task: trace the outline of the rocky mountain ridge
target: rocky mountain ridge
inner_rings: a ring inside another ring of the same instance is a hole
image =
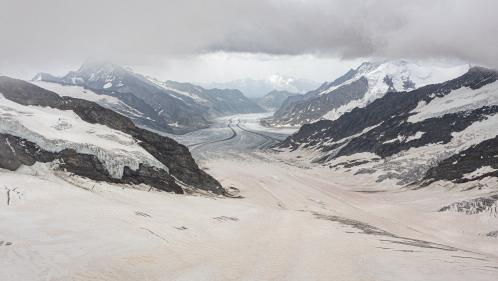
[[[323,120],[305,125],[295,134],[286,139],[279,147],[284,149],[318,151],[319,155],[313,160],[329,165],[333,168],[347,168],[358,174],[366,173],[376,175],[377,180],[396,179],[403,185],[415,183],[422,186],[441,180],[455,183],[472,181],[497,176],[498,162],[495,146],[498,138],[498,72],[480,67],[474,67],[458,78],[437,84],[428,85],[412,91],[389,93],[363,108],[357,108],[334,120]]]
[[[219,182],[198,167],[187,148],[171,139],[138,127],[128,118],[93,102],[76,98],[61,96],[27,82],[6,77],[0,77],[0,90],[2,101],[0,124],[0,168],[15,170],[22,165],[32,165],[36,162],[54,163],[57,168],[88,178],[120,183],[147,184],[160,190],[171,191],[178,193],[184,193],[182,186],[220,194],[225,193]]]
[[[298,97],[290,97],[275,113],[272,119],[267,122],[272,126],[298,126],[324,119],[334,120],[357,107],[364,107],[379,98],[383,97],[386,93],[398,91],[409,91],[427,85],[446,81],[464,74],[469,68],[465,65],[442,65],[427,65],[405,60],[392,61],[365,62],[355,69],[352,69],[332,82],[323,84],[315,90]]]
[[[260,98],[255,99],[258,105],[268,111],[273,111],[281,107],[285,100],[290,97],[295,97],[299,96],[299,94],[287,91],[273,90],[264,96]]]
[[[45,87],[61,95],[71,96],[71,91],[67,86],[80,87],[78,98],[87,99],[86,95],[80,93],[88,92],[98,95],[112,97],[119,100],[113,104],[107,103],[102,98],[92,100],[102,105],[121,113],[130,118],[138,125],[167,132],[180,134],[208,127],[212,118],[241,113],[251,113],[262,112],[263,110],[237,90],[208,90],[196,85],[171,81],[161,82],[154,78],[136,73],[129,69],[107,62],[86,62],[76,71],[72,71],[62,77],[57,77],[44,73],[39,73],[32,80],[40,86]]]

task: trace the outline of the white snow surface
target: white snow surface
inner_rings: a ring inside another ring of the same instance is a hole
[[[141,112],[123,102],[117,98],[109,95],[102,94],[98,94],[90,90],[80,86],[63,85],[56,83],[47,82],[41,81],[36,81],[31,83],[40,87],[53,92],[61,96],[66,96],[90,101],[94,102],[102,106],[113,110],[121,113],[128,116],[133,117],[139,117],[144,115]]]
[[[66,111],[47,107],[25,106],[6,99],[0,92],[0,132],[20,137],[35,143],[45,150],[55,152],[70,148],[80,153],[95,155],[103,164],[111,176],[115,178],[121,178],[125,165],[134,170],[138,169],[140,162],[168,171],[166,167],[141,147],[136,139],[131,136],[103,125],[87,123],[72,111]]]
[[[416,140],[422,138],[422,136],[426,133],[424,132],[418,131],[420,132],[418,132],[413,135],[409,136],[404,140],[407,142],[411,142],[409,141]]]
[[[35,81],[31,83],[40,87],[53,92],[61,96],[65,96],[82,99],[94,102],[99,103],[99,104],[104,103],[116,105],[120,104],[122,102],[118,98],[107,95],[100,95],[88,89],[86,89],[80,86],[63,85],[56,83],[47,82],[41,81]]]
[[[420,139],[425,133],[426,132],[420,132],[420,131],[414,134],[415,135],[406,136],[400,135],[396,137],[398,138],[393,139],[383,142],[383,144],[393,143],[396,142],[408,142],[414,140]]]
[[[171,91],[181,96],[185,96],[191,98],[195,101],[204,104],[210,102],[205,99],[194,93],[183,91],[171,87],[167,84],[168,83],[162,82],[154,78],[147,76],[145,78],[156,86],[166,90]],[[176,95],[173,95],[173,97],[181,99],[181,98]],[[201,90],[200,88],[196,88],[197,90]]]
[[[449,65],[424,63],[415,61],[397,60],[362,64],[358,69],[358,73],[351,79],[338,86],[332,87],[320,93],[320,95],[326,95],[341,86],[346,85],[358,80],[362,77],[366,77],[368,81],[368,90],[364,97],[360,99],[354,100],[349,103],[330,111],[322,117],[326,119],[335,120],[345,113],[357,107],[364,107],[376,99],[383,97],[389,91],[389,86],[384,82],[384,78],[388,76],[392,79],[393,85],[395,91],[404,91],[403,83],[408,80],[414,83],[416,89],[426,85],[447,81],[462,75],[468,71],[469,65]],[[405,89],[412,90],[415,88]]]
[[[18,281],[31,280],[218,280],[334,280],[433,281],[496,280],[497,251],[495,239],[484,234],[496,229],[496,217],[486,220],[460,214],[436,212],[440,207],[453,202],[481,195],[483,191],[455,192],[439,189],[402,192],[389,190],[386,183],[372,183],[359,176],[355,177],[331,171],[326,167],[299,168],[285,155],[260,155],[265,158],[223,159],[207,162],[205,167],[227,186],[237,186],[244,198],[237,199],[184,196],[133,188],[64,175],[54,175],[42,165],[21,168],[17,173],[1,171],[0,213],[2,217],[0,240],[4,242],[0,247],[0,280]],[[382,235],[365,234],[361,226],[381,230],[414,240]],[[15,190],[8,206],[3,185]],[[417,240],[438,243],[435,248],[428,248]],[[368,193],[358,191],[381,191]]]
[[[93,181],[79,177],[69,177],[63,172],[54,172],[44,163],[22,168],[15,172],[0,170],[0,218],[0,280],[18,281],[31,280],[217,280],[334,280],[433,281],[496,280],[498,257],[496,239],[485,234],[496,230],[497,218],[436,211],[443,206],[496,192],[497,182],[488,180],[482,189],[461,190],[432,186],[419,190],[401,190],[389,181],[378,183],[368,175],[353,175],[309,162],[295,156],[302,151],[283,153],[244,152],[240,147],[254,147],[265,138],[234,127],[238,134],[232,139],[196,147],[202,152],[219,155],[200,162],[201,168],[206,169],[225,186],[234,186],[240,190],[241,199],[198,196],[183,196],[150,190],[144,186],[120,185]],[[232,132],[225,122],[213,128],[202,130],[209,139],[217,139]],[[375,154],[363,153],[358,159],[377,158]],[[10,204],[6,205],[7,189],[11,190]],[[191,143],[200,142],[199,138],[191,134]],[[251,123],[240,115],[241,124]],[[227,154],[232,149],[238,149],[237,155]],[[368,234],[365,230],[379,231]]]
[[[484,167],[480,167],[473,171],[474,172],[468,173],[463,175],[463,178],[467,179],[471,179],[470,180],[481,176],[485,174],[497,171],[497,169],[495,169],[490,166],[482,166]]]
[[[410,113],[416,113],[408,118],[408,121],[414,123],[422,121],[426,119],[440,117],[446,114],[472,110],[487,106],[498,105],[498,82],[494,82],[486,85],[478,89],[474,90],[468,87],[464,87],[454,90],[442,97],[436,97],[428,103],[421,101],[415,109]]]

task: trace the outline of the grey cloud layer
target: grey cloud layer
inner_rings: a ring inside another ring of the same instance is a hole
[[[330,55],[348,58],[374,56],[420,58],[447,57],[464,59],[475,63],[498,66],[498,0],[433,0],[429,1],[373,0],[360,1],[320,0],[261,0],[239,1],[232,0],[164,1],[91,0],[87,1],[42,1],[0,0],[2,14],[0,18],[0,63],[65,59],[74,60],[92,56],[108,57],[125,61],[152,60],[157,58],[214,51],[245,52],[277,54],[301,54],[306,53]]]

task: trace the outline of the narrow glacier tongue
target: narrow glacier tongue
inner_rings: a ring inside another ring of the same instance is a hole
[[[11,134],[35,143],[45,150],[52,152],[59,152],[65,149],[73,149],[79,153],[94,155],[101,161],[108,172],[114,178],[122,178],[125,165],[133,170],[137,170],[140,164],[144,164],[168,171],[167,167],[151,155],[139,145],[138,141],[129,135],[100,124],[91,124],[84,121],[72,111],[66,111],[47,107],[31,106],[25,106],[6,99],[0,92],[0,133]]]

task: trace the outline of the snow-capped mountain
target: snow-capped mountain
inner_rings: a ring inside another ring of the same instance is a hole
[[[335,120],[322,120],[315,123],[305,125],[295,134],[285,140],[279,147],[302,151],[315,151],[314,161],[325,163],[335,169],[344,169],[356,174],[368,174],[380,181],[390,178],[397,179],[399,184],[415,183],[424,185],[440,180],[458,183],[483,180],[488,177],[498,177],[498,72],[483,68],[473,67],[465,74],[455,79],[438,84],[428,85],[409,92],[391,92],[362,108],[357,108],[341,116]]]
[[[207,127],[211,118],[240,113],[262,112],[263,110],[236,90],[208,90],[192,84],[170,81],[162,82],[150,77],[136,73],[129,69],[106,62],[89,62],[84,64],[76,71],[72,71],[63,77],[57,77],[44,73],[34,76],[33,83],[64,96],[73,96],[79,98],[91,100],[131,118],[136,124],[168,132],[181,133]]]
[[[403,60],[396,61],[366,62],[348,72],[331,83],[325,83],[315,90],[309,92],[301,97],[289,99],[275,114],[269,124],[275,126],[296,126],[317,121],[323,119],[335,120],[343,114],[352,110],[357,107],[364,107],[389,92],[408,91],[427,85],[446,81],[457,77],[463,74],[468,70],[469,66],[465,65],[431,65]]]
[[[273,111],[279,108],[282,104],[288,97],[300,95],[292,92],[284,91],[273,90],[264,96],[260,98],[256,99],[258,105],[268,111]]]
[[[207,88],[230,89],[237,89],[241,91],[249,97],[254,98],[261,97],[270,92],[275,90],[280,91],[285,91],[295,93],[304,93],[317,87],[320,84],[312,80],[300,79],[275,74],[265,79],[240,79],[227,82],[216,82],[203,84],[203,86]]]
[[[218,194],[223,193],[223,189],[217,181],[198,167],[187,148],[171,139],[135,126],[131,120],[124,116],[90,101],[66,96],[62,96],[24,81],[0,76],[0,168],[16,171],[21,165],[28,166],[45,162],[53,170],[67,172],[94,180],[128,184],[145,184],[160,190],[183,193],[185,187],[210,191]]]

